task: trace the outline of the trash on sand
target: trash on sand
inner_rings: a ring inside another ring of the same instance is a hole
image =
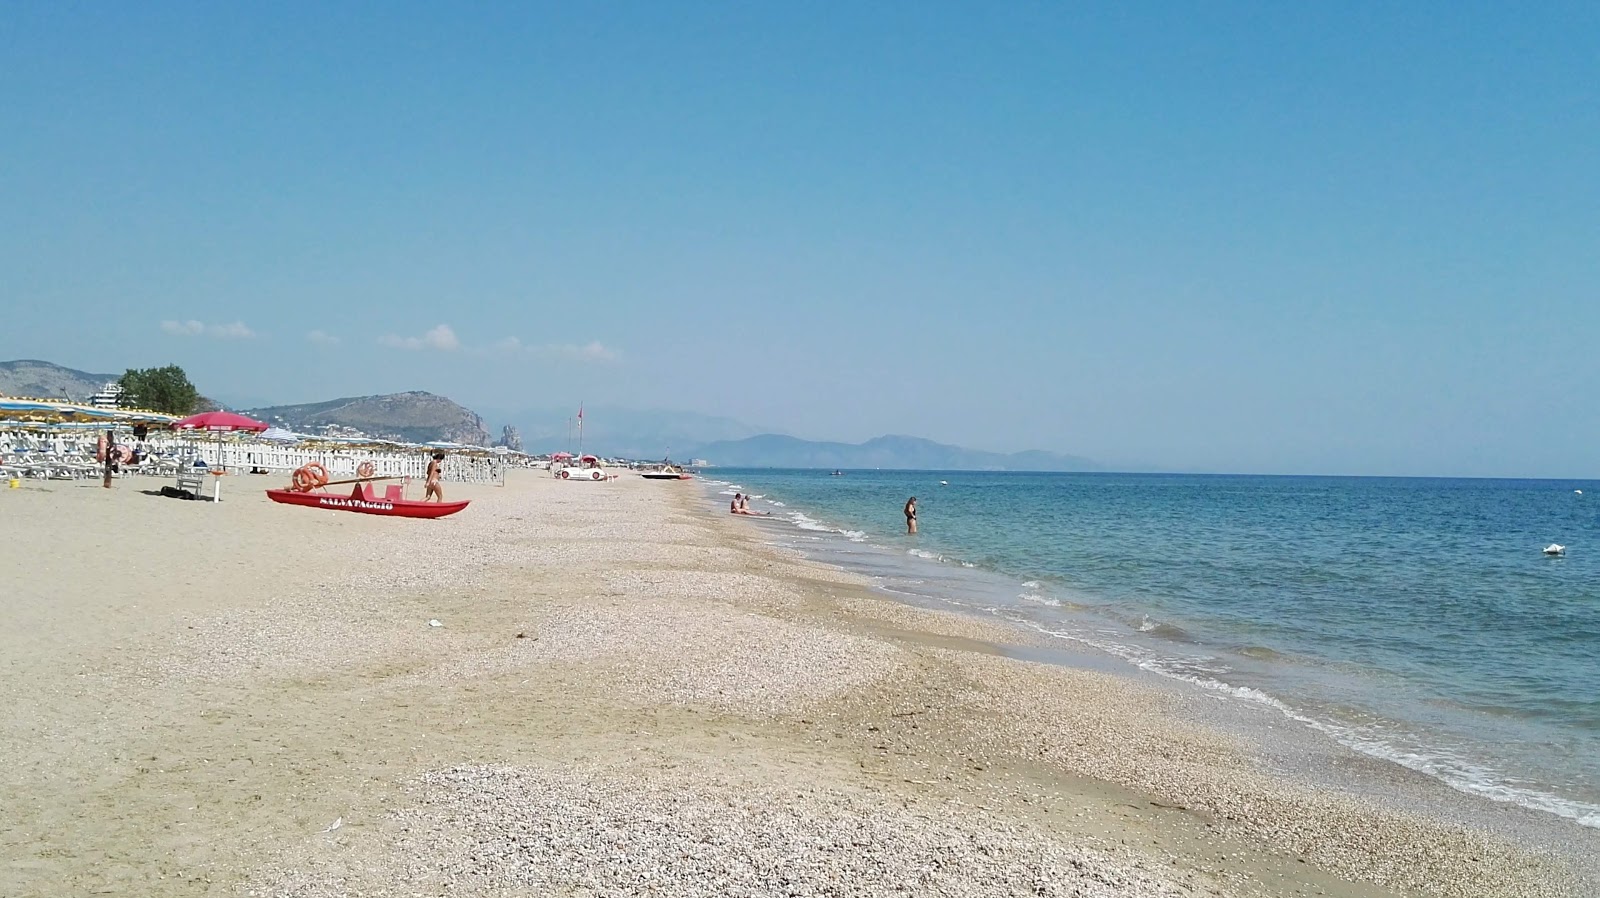
[[[428,622],[428,626],[433,627],[441,627],[442,623],[436,619],[430,619]]]
[[[342,816],[340,816],[327,827],[319,832],[328,833],[338,829],[342,826]]]

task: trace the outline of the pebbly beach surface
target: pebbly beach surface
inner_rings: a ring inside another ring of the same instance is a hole
[[[767,545],[756,522],[716,513],[692,486],[623,476],[612,483],[572,483],[525,471],[502,487],[451,487],[472,506],[441,521],[398,520],[271,505],[249,479],[217,506],[149,497],[134,480],[112,489],[52,482],[0,494],[0,683],[10,704],[0,724],[0,895],[85,894],[277,896],[975,895],[1142,896],[1586,896],[1600,893],[1592,867],[1600,839],[1583,830],[1550,840],[1292,774],[1270,747],[1206,724],[1183,694],[1109,671],[1045,662],[1036,637],[1001,623],[896,603],[873,592],[867,580]]]

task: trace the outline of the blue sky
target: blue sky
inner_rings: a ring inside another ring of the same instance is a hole
[[[286,402],[422,388],[488,408],[618,404],[720,413],[811,438],[857,440],[893,431],[999,450],[1042,448],[1088,455],[1116,466],[1215,471],[1600,476],[1600,36],[1600,6],[1207,4],[922,4],[587,4],[439,6],[6,4],[0,16],[0,358],[37,357],[95,371],[178,362],[212,395]]]

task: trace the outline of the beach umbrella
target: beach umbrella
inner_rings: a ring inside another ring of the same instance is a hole
[[[280,427],[270,427],[259,434],[258,439],[268,442],[288,444],[300,442],[303,438],[298,434]]]
[[[268,424],[234,413],[223,411],[212,411],[193,415],[173,422],[170,426],[174,429],[183,429],[204,430],[222,433],[239,431],[262,432],[269,428]]]
[[[174,422],[169,426],[175,430],[202,430],[217,433],[218,465],[220,470],[223,461],[222,444],[222,434],[232,432],[252,432],[259,433],[267,430],[270,425],[241,415],[224,411],[214,411],[197,414]],[[220,477],[216,482],[214,493],[214,501],[220,501]]]

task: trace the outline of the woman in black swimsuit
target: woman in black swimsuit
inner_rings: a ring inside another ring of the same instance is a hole
[[[917,534],[917,522],[916,497],[912,496],[905,504],[904,511],[907,523],[907,530],[908,534]]]

